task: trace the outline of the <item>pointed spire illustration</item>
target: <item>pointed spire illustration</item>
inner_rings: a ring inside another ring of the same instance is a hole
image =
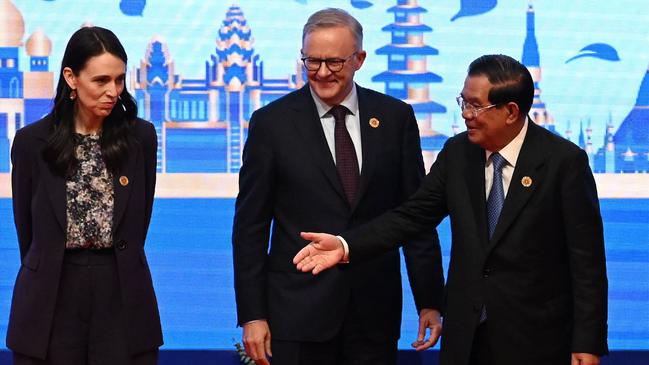
[[[540,83],[542,79],[542,69],[540,65],[540,57],[537,40],[535,34],[535,13],[532,4],[529,3],[526,15],[526,36],[523,47],[522,64],[526,66],[531,73],[534,84],[534,97],[533,104],[530,111],[530,115],[535,122],[556,133],[554,126],[554,120],[547,110],[545,104],[541,99],[541,94]]]
[[[174,74],[174,62],[165,39],[159,35],[154,35],[148,42],[144,57],[140,62],[140,67],[135,70],[134,76],[131,80],[135,82],[135,87],[136,97],[142,100],[146,108],[140,108],[141,116],[152,122],[156,129],[158,138],[157,167],[157,171],[162,173],[166,172],[166,152],[164,147],[165,143],[163,139],[164,131],[164,122],[169,121],[169,105],[166,101],[174,88],[179,75]]]
[[[216,55],[213,59],[213,64],[207,66],[208,73],[214,86],[224,87],[226,98],[231,105],[220,113],[223,120],[227,125],[226,139],[227,163],[227,172],[238,172],[241,166],[245,130],[246,126],[244,122],[251,103],[249,94],[251,90],[259,86],[258,80],[259,68],[255,65],[258,58],[254,53],[252,33],[242,10],[238,5],[232,5],[227,11],[216,40]]]
[[[567,122],[567,124],[565,134],[565,138],[570,141],[572,136],[571,123],[569,119]]]

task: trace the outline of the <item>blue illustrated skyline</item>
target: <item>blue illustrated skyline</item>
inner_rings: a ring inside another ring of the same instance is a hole
[[[358,9],[350,0],[270,1],[265,0],[205,1],[133,1],[111,0],[77,1],[72,9],[67,1],[0,0],[0,180],[9,192],[10,150],[15,130],[38,119],[50,110],[63,50],[71,34],[86,22],[114,30],[128,53],[127,86],[136,99],[141,117],[154,123],[159,137],[157,194],[146,249],[161,311],[166,349],[232,351],[233,341],[240,341],[241,329],[236,327],[230,238],[240,154],[248,132],[248,121],[253,110],[307,84],[299,56],[302,26],[310,13],[327,6],[343,7],[359,19],[364,28],[364,46],[368,56],[355,78],[358,83],[407,101],[416,112],[425,162],[430,164],[446,139],[465,130],[455,98],[461,89],[469,62],[481,54],[504,53],[520,59],[534,76],[535,96],[531,117],[541,126],[576,143],[587,152],[592,167],[599,182],[647,181],[649,148],[649,55],[646,50],[649,18],[644,1],[632,0],[621,4],[603,0],[585,2],[418,0],[367,1],[373,5]],[[627,194],[622,200],[613,192],[600,200],[605,227],[609,289],[609,345],[612,350],[649,350],[649,298],[646,293],[649,281],[649,195],[640,189],[640,199],[622,183],[613,190]],[[11,199],[7,193],[0,200],[0,247],[6,258],[0,266],[0,277],[8,284],[0,289],[0,336],[5,334],[13,279],[20,266],[18,245],[11,217]],[[405,289],[400,349],[408,349],[417,334],[418,319],[412,295]],[[451,236],[448,220],[438,226],[445,264],[448,268]],[[127,15],[119,5],[123,3],[141,6],[139,14]],[[169,188],[169,182],[184,182],[176,192]],[[220,196],[223,186],[235,187]],[[404,289],[409,276],[403,271]]]
[[[162,173],[219,172],[236,173],[240,167],[242,150],[247,134],[248,121],[253,111],[277,98],[305,85],[305,73],[298,60],[289,58],[284,63],[293,64],[291,73],[272,77],[264,62],[271,53],[258,51],[268,39],[266,34],[255,33],[241,6],[233,5],[225,13],[220,25],[211,26],[215,46],[205,60],[202,69],[189,70],[193,77],[186,76],[187,70],[180,70],[177,65],[179,53],[160,34],[150,37],[139,65],[133,62],[129,72],[130,88],[138,103],[140,116],[154,123],[159,134],[158,171]],[[436,61],[444,52],[430,45],[425,39],[436,39],[433,28],[425,22],[430,12],[415,0],[398,0],[383,11],[392,17],[392,23],[377,25],[375,29],[388,35],[388,43],[376,46],[373,51],[382,60],[374,62],[373,68],[381,71],[371,76],[371,81],[382,85],[381,91],[410,103],[415,111],[419,125],[424,156],[427,164],[431,164],[446,139],[461,130],[456,108],[437,97],[445,87],[444,68]],[[530,3],[526,13],[521,62],[530,69],[535,81],[535,99],[531,114],[536,123],[578,144],[588,153],[593,170],[600,173],[649,172],[646,105],[647,84],[646,77],[638,91],[636,103],[622,122],[615,123],[611,114],[603,119],[586,116],[578,121],[555,119],[552,105],[547,105],[541,96],[542,68],[534,8]],[[19,20],[1,49],[4,60],[0,77],[1,97],[22,104],[16,109],[0,103],[0,172],[10,171],[9,150],[15,130],[38,119],[48,111],[53,93],[54,72],[49,67],[52,42],[42,31],[36,31],[23,46],[22,39],[25,25],[22,14],[10,1],[5,1],[6,12]],[[606,43],[591,43],[565,63],[574,63],[578,59],[621,61],[617,50]],[[462,1],[460,13],[464,16],[484,14],[495,8],[496,1]],[[122,12],[127,6],[134,15],[143,9],[146,1],[122,0],[120,5]],[[24,45],[29,57],[29,71],[22,71],[19,54]]]

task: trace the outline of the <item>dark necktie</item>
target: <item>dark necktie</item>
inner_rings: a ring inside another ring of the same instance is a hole
[[[354,204],[359,182],[359,167],[355,149],[351,138],[346,127],[345,118],[349,111],[347,108],[341,105],[336,105],[328,112],[335,118],[335,128],[334,133],[335,145],[336,165],[343,187],[345,194],[350,205]]]
[[[491,239],[499,219],[504,202],[505,197],[502,180],[502,169],[507,162],[499,153],[493,153],[491,157],[493,168],[493,178],[492,185],[487,202],[487,213],[489,233],[489,238]]]
[[[487,202],[487,214],[489,234],[489,239],[491,239],[496,226],[498,222],[505,198],[502,180],[502,169],[507,162],[499,153],[493,153],[491,157],[493,169],[493,174],[492,185]],[[486,307],[483,304],[480,315],[479,323],[486,321],[487,317]]]

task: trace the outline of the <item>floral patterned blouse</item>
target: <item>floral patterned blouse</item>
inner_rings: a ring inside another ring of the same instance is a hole
[[[78,167],[72,176],[68,177],[66,182],[67,212],[67,236],[66,249],[78,249],[82,248],[97,249],[109,248],[113,246],[112,237],[112,224],[114,201],[113,178],[112,173],[108,171],[102,158],[99,134],[84,135],[75,133],[75,151],[78,162]]]

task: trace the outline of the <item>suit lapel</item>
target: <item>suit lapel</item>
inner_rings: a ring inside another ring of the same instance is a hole
[[[132,186],[136,177],[135,173],[138,160],[141,156],[140,145],[133,142],[130,146],[130,150],[128,151],[127,158],[117,172],[113,177],[114,200],[113,215],[113,233],[115,232],[123,216],[125,210],[127,206]]]
[[[298,91],[293,108],[295,113],[292,117],[292,121],[310,153],[312,160],[319,168],[323,173],[328,181],[339,196],[346,201],[346,197],[343,190],[330,149],[327,143],[319,116],[308,86],[308,84]]]
[[[475,219],[477,234],[480,244],[480,248],[484,249],[487,244],[488,230],[487,232],[486,211],[485,182],[485,151],[478,146],[467,141],[466,148],[467,164],[465,170],[465,181],[469,195],[472,208]]]
[[[41,165],[43,181],[47,189],[54,214],[63,232],[67,232],[67,219],[66,215],[67,210],[66,187],[66,181],[64,177],[54,174],[51,170],[48,165],[44,163]]]
[[[538,185],[542,183],[546,171],[540,168],[544,163],[542,147],[538,127],[531,121],[529,121],[527,134],[520,152],[500,217],[492,238],[489,243],[488,250],[491,250],[503,237],[506,232],[529,200]],[[527,182],[532,182],[528,187],[524,186],[522,182],[524,177]]]
[[[370,114],[379,109],[375,105],[376,101],[368,98],[365,88],[356,85],[359,109],[359,114],[358,118],[360,123],[362,159],[362,170],[360,176],[359,189],[356,200],[353,207],[354,210],[365,193],[372,178],[376,161],[376,157],[380,140],[379,128],[372,128],[369,123],[370,118],[374,118],[381,119],[378,115]]]
[[[66,185],[66,181],[65,177],[59,176],[52,171],[47,163],[43,162],[40,166],[41,173],[49,198],[55,216],[63,232],[67,232],[67,208]],[[47,124],[36,131],[36,137],[43,142],[38,149],[42,150],[46,144],[54,124],[52,119],[50,117]]]

